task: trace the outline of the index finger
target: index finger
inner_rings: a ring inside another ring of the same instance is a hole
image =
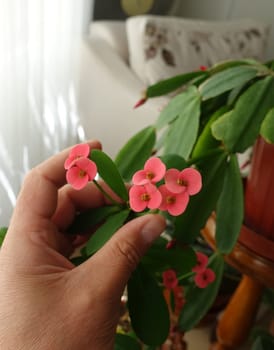
[[[31,170],[25,179],[21,190],[18,197],[12,220],[12,224],[16,226],[19,225],[20,231],[31,230],[41,230],[43,225],[51,218],[55,211],[57,206],[58,190],[66,183],[64,163],[69,154],[71,147],[65,150],[45,161]],[[102,147],[98,141],[94,141],[89,143],[91,149]]]

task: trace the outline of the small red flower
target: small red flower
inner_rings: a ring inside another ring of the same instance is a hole
[[[201,190],[202,184],[202,180],[201,175],[196,169],[190,168],[186,168],[181,171],[173,168],[171,169],[167,170],[165,177],[165,181],[167,189],[170,191],[174,193],[180,193],[185,192],[189,194],[187,195],[193,195],[197,193]]]
[[[198,68],[202,71],[205,71],[209,68],[206,66],[202,65]]]
[[[74,189],[79,190],[85,187],[88,182],[93,180],[95,177],[97,173],[97,167],[95,163],[89,159],[87,158],[83,158],[83,157],[74,161],[73,166],[72,166],[67,170],[66,177],[67,181]]]
[[[129,193],[129,202],[131,209],[135,211],[136,212],[140,212],[144,210],[146,208],[152,209],[156,209],[160,206],[162,199],[161,193],[159,191],[156,186],[153,185],[149,183],[148,184],[140,186],[135,185],[130,188]]]
[[[144,166],[144,169],[142,170],[137,171],[133,176],[132,181],[134,185],[144,185],[148,183],[155,183],[163,179],[164,175],[165,175],[166,167],[164,163],[162,162],[160,158],[156,157],[151,157],[151,158],[147,160]]]
[[[71,150],[69,154],[69,156],[66,160],[64,166],[66,170],[73,166],[75,161],[78,159],[83,157],[86,158],[89,156],[90,150],[90,146],[87,144],[77,144],[79,145],[75,145]]]
[[[205,270],[208,263],[208,256],[200,252],[196,252],[197,264],[196,266],[192,268],[192,271],[198,273],[199,273]]]
[[[194,281],[197,287],[201,288],[205,288],[211,283],[215,280],[216,276],[213,270],[209,268],[205,269],[201,272],[196,274],[194,278]]]
[[[189,200],[189,196],[187,192],[179,193],[174,193],[168,190],[166,185],[162,185],[158,188],[162,195],[162,201],[160,206],[159,207],[160,210],[167,211],[173,216],[177,216],[183,213],[185,210],[188,204]]]
[[[164,271],[162,275],[163,281],[163,285],[164,283],[165,288],[169,289],[173,289],[178,285],[178,281],[176,273],[173,269],[169,269],[169,270]]]

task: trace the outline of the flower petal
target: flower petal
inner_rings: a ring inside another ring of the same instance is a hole
[[[154,176],[153,177],[151,180],[151,182],[155,183],[161,180],[164,176],[166,171],[166,167],[165,165],[160,158],[156,157],[152,157],[148,159],[144,166],[144,170],[148,173],[153,173]]]
[[[95,177],[97,173],[97,167],[95,163],[91,160],[87,158],[84,158],[82,157],[75,162],[75,166],[79,167],[81,169],[87,173],[89,181],[92,181]]]
[[[79,190],[85,187],[88,182],[89,179],[87,174],[83,176],[82,175],[80,176],[81,169],[80,169],[76,166],[74,166],[67,171],[66,176],[67,181],[74,189]]]
[[[169,270],[164,271],[162,275],[163,281],[164,286],[168,289],[173,289],[177,287],[178,283],[178,281],[176,273],[173,269],[169,269]]]
[[[189,200],[189,196],[187,192],[179,193],[174,193],[168,190],[167,185],[163,185],[159,187],[159,191],[161,192],[162,196],[162,202],[159,208],[161,210],[167,210],[171,215],[176,216],[182,214],[185,210],[188,204]]]
[[[73,164],[75,161],[75,157],[69,157],[65,160],[64,167],[66,170],[67,170],[75,164]]]
[[[159,190],[157,188],[157,190],[151,193],[149,193],[150,195],[150,199],[147,206],[148,206],[149,209],[158,209],[161,204],[162,200],[162,196]]]
[[[129,202],[131,209],[135,211],[136,212],[140,212],[144,210],[147,206],[147,202],[141,199],[143,198],[140,197],[146,193],[145,189],[143,186],[139,186],[135,185],[136,186],[132,186],[129,191]]]
[[[66,170],[73,166],[74,166],[75,161],[79,158],[83,157],[86,158],[89,156],[90,150],[90,146],[87,144],[76,144],[71,150],[69,154],[69,156],[65,161],[64,166]]]
[[[167,210],[167,196],[170,195],[170,190],[169,192],[166,186],[167,185],[161,185],[158,189],[162,195],[162,199],[161,203],[159,207],[160,210],[165,211]]]
[[[197,261],[197,265],[192,268],[192,271],[198,273],[203,272],[205,270],[208,263],[208,256],[200,252],[196,252]]]
[[[172,168],[170,169],[168,169],[165,175],[165,183],[168,190],[174,193],[180,193],[185,191],[186,190],[185,186],[180,185],[178,182],[179,177],[180,175],[180,171],[176,169]]]
[[[88,157],[90,152],[90,146],[88,144],[84,143],[82,144],[78,144],[73,147],[70,152],[69,157],[79,158],[80,157]]]
[[[167,209],[170,214],[174,216],[177,216],[182,214],[186,209],[189,202],[189,195],[185,192],[183,193],[178,194],[177,193],[175,202],[169,205],[168,205]]]
[[[200,273],[197,273],[194,278],[194,281],[196,285],[200,288],[205,288],[211,283],[215,280],[215,274],[213,270],[208,268],[209,269],[206,269]]]
[[[138,171],[133,175],[132,179],[132,183],[135,185],[143,185],[149,183],[149,181],[146,176],[146,171],[144,170],[140,170]]]
[[[200,172],[193,168],[187,168],[181,171],[180,178],[184,180],[187,184],[187,192],[190,194],[188,195],[193,195],[197,193],[201,190],[202,186],[202,178]]]

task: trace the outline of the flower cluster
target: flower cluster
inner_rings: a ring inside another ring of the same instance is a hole
[[[197,265],[192,268],[192,272],[195,272],[194,281],[197,287],[201,288],[205,288],[211,283],[215,280],[215,274],[213,270],[207,267],[208,261],[208,256],[200,252],[196,252],[197,264]],[[163,284],[167,289],[172,290],[178,286],[179,285],[179,281],[175,270],[171,269],[164,271],[162,275]]]
[[[215,280],[215,274],[213,270],[207,267],[208,263],[208,256],[200,252],[196,252],[197,261],[197,265],[191,271],[195,272],[194,281],[196,285],[200,288],[205,288],[211,283]]]
[[[92,181],[95,177],[97,173],[97,167],[95,163],[91,160],[88,157],[90,153],[90,148],[88,144],[78,144],[71,149],[69,156],[66,160],[64,166],[67,171],[66,176],[67,181],[74,189],[79,190],[85,187],[89,181]]]
[[[147,208],[152,209],[158,209],[165,211],[174,216],[178,216],[184,212],[189,202],[189,196],[196,194],[199,192],[202,186],[202,181],[200,173],[196,169],[190,168],[186,168],[181,171],[174,168],[166,170],[166,166],[159,157],[151,157],[145,164],[143,170],[139,170],[133,175],[132,182],[133,186],[130,188],[129,195],[130,208],[136,212],[140,212]],[[156,185],[164,179],[164,184]]]
[[[167,290],[172,291],[174,299],[174,303],[175,313],[179,313],[185,303],[184,291],[184,287],[180,285],[175,271],[173,269],[169,269],[165,271],[164,271],[162,275],[163,283],[164,286]]]

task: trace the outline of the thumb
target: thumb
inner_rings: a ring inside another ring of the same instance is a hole
[[[123,291],[131,274],[147,250],[153,242],[163,231],[166,225],[165,220],[162,216],[154,214],[148,214],[133,220],[129,222],[116,232],[110,240],[106,243],[104,247],[100,250],[90,259],[80,266],[85,270],[84,275],[88,275],[89,271],[95,270],[98,274],[104,278],[104,289],[110,293],[114,293],[119,296]],[[90,289],[94,288],[94,281],[90,281]],[[85,284],[89,283],[87,280]]]

